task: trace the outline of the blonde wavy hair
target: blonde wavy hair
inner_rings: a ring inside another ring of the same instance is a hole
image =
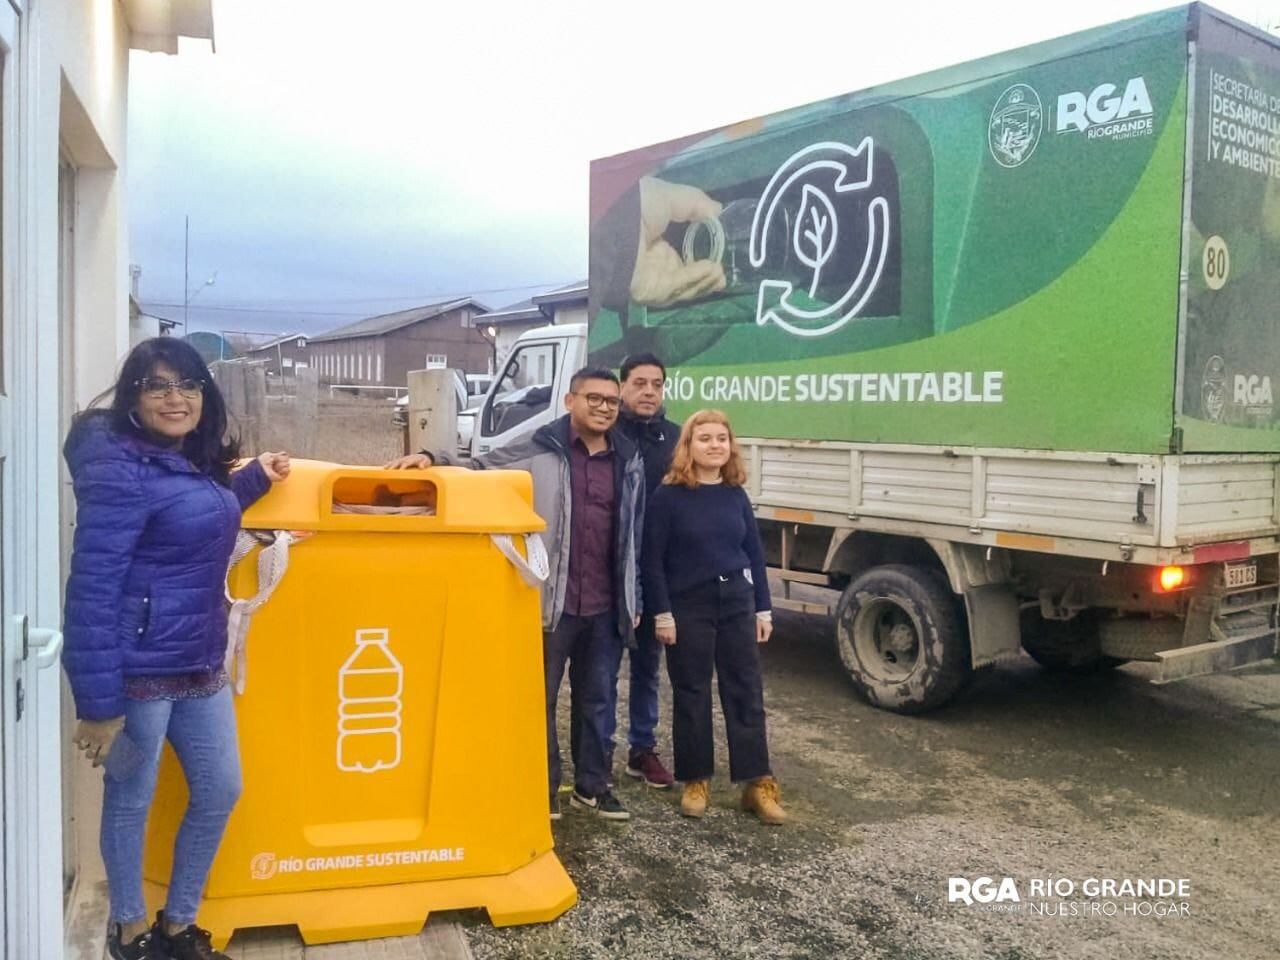
[[[705,409],[696,412],[685,421],[675,448],[671,465],[662,482],[668,485],[680,485],[695,489],[699,484],[691,450],[694,431],[704,424],[722,424],[728,432],[730,444],[730,457],[721,469],[722,482],[731,486],[742,486],[746,484],[747,476],[737,438],[727,417],[721,410]]]

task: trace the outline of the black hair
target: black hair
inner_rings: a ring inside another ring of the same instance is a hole
[[[569,388],[571,393],[576,392],[581,383],[587,380],[604,380],[619,385],[619,379],[609,368],[585,366],[573,374],[570,380]]]
[[[147,432],[138,424],[134,411],[141,393],[140,381],[152,375],[159,365],[164,364],[173,369],[178,378],[200,380],[203,384],[203,399],[201,417],[195,429],[183,438],[180,450],[199,470],[228,486],[230,470],[240,456],[239,437],[227,437],[228,425],[225,402],[204,360],[188,342],[170,337],[157,337],[140,342],[126,357],[115,384],[92,402],[91,410],[110,393],[112,400],[107,412],[111,426],[117,433],[149,439]]]
[[[628,380],[634,369],[640,366],[655,366],[661,369],[664,381],[667,373],[665,365],[655,354],[648,352],[629,355],[623,360],[620,369],[620,379],[624,382]]]

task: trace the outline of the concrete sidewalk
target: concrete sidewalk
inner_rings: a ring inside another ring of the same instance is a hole
[[[462,928],[450,919],[431,919],[418,936],[307,946],[293,927],[268,928],[237,933],[225,951],[235,960],[474,960]],[[105,945],[106,910],[105,884],[96,884],[88,895],[72,905],[73,914],[68,927],[65,957],[69,960],[106,960]]]
[[[309,946],[304,944],[293,928],[278,928],[250,931],[236,935],[226,950],[234,960],[346,960],[472,960],[472,954],[461,928],[454,921],[431,920],[418,936]]]

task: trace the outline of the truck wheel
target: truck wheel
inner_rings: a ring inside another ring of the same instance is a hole
[[[964,686],[972,672],[969,644],[951,590],[928,569],[903,565],[885,565],[868,570],[845,588],[836,608],[836,635],[839,654],[852,680],[873,705],[901,713],[920,713],[944,704]]]
[[[1020,616],[1021,643],[1025,651],[1042,667],[1049,671],[1076,674],[1088,674],[1114,668],[1127,660],[1102,655],[1100,626],[1097,617],[1086,610],[1070,620],[1049,620],[1044,618],[1038,609],[1026,608]]]

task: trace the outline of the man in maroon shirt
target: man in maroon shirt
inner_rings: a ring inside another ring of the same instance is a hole
[[[629,820],[629,814],[613,795],[609,783],[609,741],[614,724],[607,719],[615,704],[609,691],[616,678],[624,645],[632,643],[641,610],[639,556],[645,494],[644,466],[637,445],[615,429],[621,400],[617,377],[607,369],[585,368],[574,374],[564,401],[566,415],[534,432],[531,437],[469,461],[474,469],[526,469],[533,477],[534,507],[547,523],[545,534],[550,572],[542,591],[543,634],[551,817],[559,819],[560,754],[556,726],[556,702],[567,665],[571,699],[570,723],[575,785],[570,804],[614,820]],[[446,454],[425,452],[395,460],[388,467],[407,468],[451,463]]]

